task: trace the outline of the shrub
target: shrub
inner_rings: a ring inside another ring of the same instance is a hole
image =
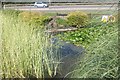
[[[43,14],[44,13],[32,12],[23,12],[18,15],[22,18],[23,21],[28,22],[30,23],[28,24],[34,24],[38,26],[42,25],[46,25],[50,20],[50,17]]]
[[[69,13],[67,17],[68,23],[70,26],[82,27],[86,25],[88,21],[88,15],[86,13],[78,11],[74,12]]]
[[[68,24],[67,20],[61,18],[57,18],[56,21],[57,24],[59,25],[68,26]]]

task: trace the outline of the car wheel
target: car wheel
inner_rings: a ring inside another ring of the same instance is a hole
[[[45,4],[43,7],[44,8],[46,8]]]

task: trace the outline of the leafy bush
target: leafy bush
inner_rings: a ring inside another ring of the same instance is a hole
[[[47,24],[48,24],[49,20],[50,22],[50,17],[43,14],[44,13],[32,12],[23,12],[18,15],[23,18],[21,19],[26,22],[30,22],[28,23],[36,25],[38,26],[43,25],[43,26]]]
[[[88,15],[86,13],[78,11],[74,12],[69,13],[67,17],[68,23],[70,26],[82,27],[86,25],[88,21]]]
[[[64,27],[69,25],[68,24],[68,23],[66,19],[58,18],[57,17],[56,22],[58,25],[63,25]]]

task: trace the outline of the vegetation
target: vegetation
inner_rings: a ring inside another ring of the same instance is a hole
[[[9,16],[10,15],[11,17],[17,17],[22,12],[17,10],[8,10],[6,9],[6,10],[1,10],[0,12],[2,12],[2,14],[6,15],[6,16]],[[8,14],[10,14],[8,15]]]
[[[69,25],[72,26],[78,27],[82,27],[86,25],[88,21],[88,15],[86,13],[78,11],[74,12],[72,12],[68,14],[67,19]]]
[[[1,42],[2,40],[2,48],[0,54],[0,64],[1,62],[0,69],[0,77],[3,78],[37,78],[52,77],[56,75],[56,71],[58,67],[61,68],[58,65],[59,59],[57,56],[59,55],[60,58],[59,52],[58,54],[56,50],[53,55],[53,52],[52,45],[49,38],[47,34],[45,34],[43,29],[34,29],[34,24],[29,25],[28,23],[21,21],[21,20],[17,15],[21,14],[15,11],[11,11],[7,10],[9,11],[0,11],[0,19],[2,24],[1,25],[3,26],[0,26],[2,29]]]
[[[45,29],[45,25],[48,24],[51,19],[52,18],[50,18],[52,14],[46,15],[42,13],[21,11],[7,10],[2,10],[4,11],[0,11],[0,42],[0,64],[1,62],[0,69],[0,78],[45,78],[49,77],[50,78],[54,77],[61,68],[59,65],[60,64],[61,54],[55,49],[58,48],[58,43],[53,45],[51,41],[51,37],[53,37],[43,31],[47,30]],[[104,23],[100,21],[100,17],[95,17],[97,18],[90,20],[92,21],[88,21],[88,16],[86,13],[82,12],[73,12],[68,14],[68,15],[65,19],[63,18],[57,18],[56,22],[60,25],[67,26],[74,26],[79,28],[78,30],[65,32],[63,34],[59,34],[58,37],[62,40],[72,43],[78,46],[83,46],[86,50],[86,52],[82,55],[78,56],[78,58],[76,58],[76,63],[70,65],[73,65],[70,72],[66,74],[65,78],[116,78],[119,76],[118,71],[118,64],[119,66],[118,60],[119,58],[117,52],[118,54],[118,40],[117,42],[118,37],[118,33],[117,22],[113,22],[113,23],[110,22]]]
[[[70,32],[66,32],[62,35],[59,35],[61,39],[74,44],[78,46],[84,46],[86,50],[85,54],[79,56],[76,61],[78,61],[74,64],[72,64],[71,71],[69,73],[68,72],[64,78],[103,78],[118,78],[119,75],[118,70],[119,65],[118,60],[119,60],[118,51],[118,46],[119,48],[118,41],[118,31],[117,22],[111,23],[112,22],[104,23],[100,22],[99,18],[95,19],[91,19],[93,20],[84,28],[80,28],[79,30]]]
[[[86,48],[87,51],[83,58],[81,60],[81,57],[78,58],[76,63],[74,64],[73,71],[69,72],[65,77],[78,78],[103,78],[101,79],[106,78],[118,78],[119,75],[118,70],[119,65],[118,60],[119,59],[118,54],[118,43],[117,38],[118,40],[118,36],[117,33],[118,35],[117,29],[118,31],[117,25],[114,25],[112,29],[112,31],[111,28],[107,27],[107,29],[110,29],[110,30],[105,32],[107,33],[103,35],[99,35],[102,36],[97,40],[96,40],[92,43],[90,44],[88,48]]]
[[[66,19],[58,18],[57,17],[56,22],[57,24],[63,26],[63,28],[68,26],[68,23]]]
[[[59,37],[63,40],[68,41],[78,46],[81,46],[88,47],[90,43],[94,42],[95,40],[99,39],[99,37],[104,35],[108,32],[110,32],[114,29],[113,25],[116,23],[112,24],[106,24],[105,26],[104,22],[102,25],[98,23],[97,26],[93,25],[95,26],[91,27],[82,28],[76,31],[72,32],[66,32],[62,35],[59,35]],[[95,24],[94,22],[93,24]]]
[[[44,25],[48,24],[51,19],[50,16],[46,15],[45,15],[42,13],[35,12],[31,12],[25,11],[27,12],[21,12],[19,15],[23,21],[30,23],[28,24],[33,24],[39,28],[40,26],[38,25],[46,26]]]

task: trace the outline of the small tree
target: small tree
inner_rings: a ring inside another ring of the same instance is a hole
[[[86,13],[78,11],[74,12],[72,12],[68,14],[67,19],[69,25],[72,26],[78,27],[82,27],[86,25],[88,21],[88,15]]]

